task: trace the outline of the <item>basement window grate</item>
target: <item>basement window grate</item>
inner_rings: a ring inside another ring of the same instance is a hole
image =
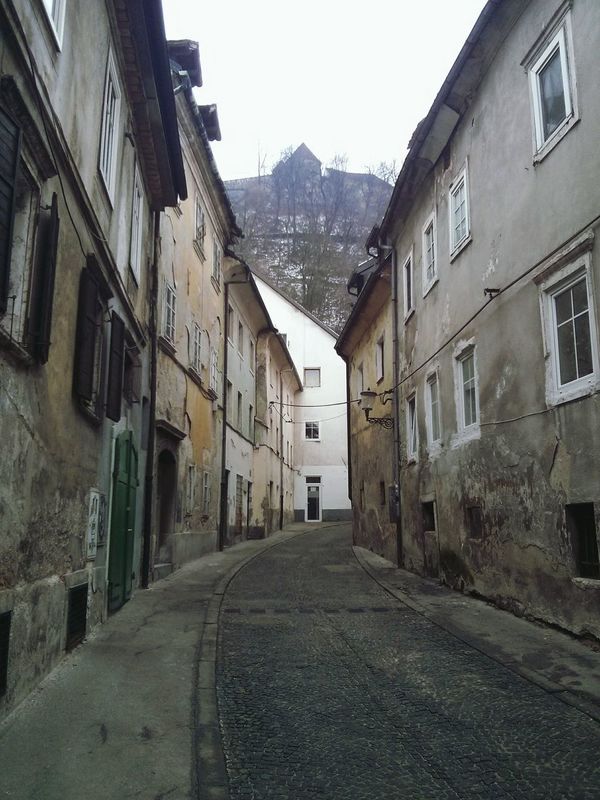
[[[9,611],[4,613],[0,614],[0,697],[6,694],[8,680],[8,661],[11,621],[13,612]]]
[[[73,649],[83,641],[86,631],[88,586],[87,583],[69,589],[68,600],[67,632],[66,645],[66,650],[69,651]]]
[[[432,532],[436,530],[435,517],[435,510],[433,500],[428,502],[423,502],[421,505],[423,525],[423,530],[426,531]]]
[[[467,517],[467,521],[469,537],[473,539],[481,539],[483,534],[483,515],[481,506],[471,506],[466,508]]]

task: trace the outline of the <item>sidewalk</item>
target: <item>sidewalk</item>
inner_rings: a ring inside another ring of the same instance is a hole
[[[394,597],[465,643],[505,666],[575,708],[600,721],[600,653],[566,633],[513,615],[481,600],[459,593],[441,585],[435,580],[423,578],[398,568],[390,562],[362,548],[354,546],[355,557],[370,576]]]
[[[280,543],[321,525],[294,524],[265,540],[249,541],[192,562],[145,591],[139,590],[131,601],[62,662],[0,726],[0,797],[22,800],[126,800],[187,800],[191,797],[223,797],[221,790],[200,794],[197,757],[210,764],[215,753],[210,744],[218,734],[214,693],[214,648],[220,600],[229,580],[249,559]]]

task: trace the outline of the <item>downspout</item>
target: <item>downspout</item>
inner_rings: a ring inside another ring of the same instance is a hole
[[[229,284],[226,280],[224,283],[224,351],[223,374],[222,415],[222,438],[221,445],[222,449],[221,466],[220,499],[219,525],[218,532],[218,550],[222,551],[224,546],[227,522],[227,489],[226,466],[226,446],[227,434],[226,430],[227,420],[227,389],[228,367],[228,341],[229,319]]]
[[[398,325],[398,281],[396,248],[392,246],[382,246],[386,249],[391,249],[392,257],[392,293],[393,335],[392,351],[393,363],[393,384],[394,388],[393,395],[394,437],[394,449],[392,462],[393,466],[393,479],[396,490],[396,521],[397,543],[397,562],[400,567],[403,563],[402,520],[402,505],[401,472],[400,405],[400,390],[399,383],[400,379],[399,354],[400,356]]]
[[[156,320],[158,297],[158,264],[160,244],[160,211],[154,211],[154,218],[153,256],[150,271],[150,298],[149,321],[150,347],[150,396],[148,418],[148,435],[145,477],[141,582],[142,588],[148,588],[150,572],[152,533],[152,517],[155,451],[155,428],[157,381],[157,324]]]
[[[279,530],[283,530],[284,504],[283,473],[284,462],[283,459],[283,439],[284,441],[283,428],[284,421],[283,412],[283,370],[281,370],[279,378],[279,390],[280,398],[279,405],[280,427],[279,457],[280,465],[280,487],[279,510]]]
[[[351,442],[351,406],[350,369],[350,364],[348,359],[346,356],[342,356],[345,362],[346,370],[346,378],[347,420],[346,425],[348,466],[347,464],[348,497],[352,504],[352,465]]]

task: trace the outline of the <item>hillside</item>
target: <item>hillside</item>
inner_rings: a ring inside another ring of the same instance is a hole
[[[349,313],[350,301],[345,288],[350,273],[365,256],[364,243],[371,228],[382,217],[392,191],[391,185],[373,173],[353,173],[344,170],[342,161],[326,169],[306,145],[302,144],[294,151],[277,163],[270,174],[252,178],[226,181],[226,187],[244,237],[236,246],[236,252],[320,319],[335,329],[339,329]]]

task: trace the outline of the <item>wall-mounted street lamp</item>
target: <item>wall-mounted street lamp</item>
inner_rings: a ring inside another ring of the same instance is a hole
[[[377,396],[376,392],[367,389],[366,391],[361,391],[361,408],[364,410],[367,421],[371,424],[377,424],[386,429],[393,429],[394,425],[394,421],[392,417],[379,417],[381,418],[370,417],[370,413],[373,409],[373,405],[374,401]],[[391,401],[391,394],[389,398],[381,399],[381,403],[384,404]]]

